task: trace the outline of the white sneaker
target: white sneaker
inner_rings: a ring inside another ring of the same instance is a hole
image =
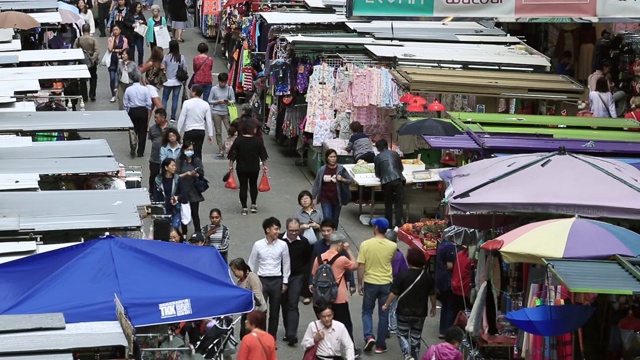
[[[113,103],[117,101],[115,100],[117,100],[115,96],[114,96],[110,99],[110,103]]]
[[[414,360],[414,358],[410,355],[406,355],[404,358],[404,360]]]

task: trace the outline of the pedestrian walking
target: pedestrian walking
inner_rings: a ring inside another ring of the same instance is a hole
[[[337,231],[336,224],[330,219],[324,219],[320,225],[320,230],[321,238],[313,246],[312,262],[319,256],[323,254],[330,249],[330,241],[331,235]],[[348,271],[346,277],[347,275],[347,283],[349,290],[350,295],[352,295],[356,292],[355,271]],[[344,257],[348,255],[346,251],[342,251],[341,253]],[[312,276],[310,276],[310,284],[312,281]]]
[[[149,127],[148,137],[151,142],[151,148],[149,160],[149,192],[152,192],[155,177],[160,173],[161,157],[160,153],[161,151],[163,139],[165,135],[165,130],[169,129],[169,124],[166,118],[166,112],[162,109],[156,109],[154,112],[154,124]]]
[[[180,155],[177,160],[177,173],[181,176],[183,187],[183,195],[181,201],[183,209],[182,224],[182,232],[187,234],[187,225],[192,222],[194,227],[194,233],[201,233],[201,226],[199,214],[199,204],[204,201],[204,197],[197,189],[195,184],[196,178],[203,178],[205,173],[201,159],[195,153],[194,149],[195,147],[193,143],[189,141],[184,141]],[[190,216],[185,216],[186,212],[185,207],[189,208]],[[191,221],[187,221],[189,217]]]
[[[287,290],[281,297],[281,303],[283,320],[285,331],[285,336],[284,340],[290,346],[294,346],[298,341],[297,333],[300,315],[298,306],[304,287],[307,282],[309,268],[312,251],[312,247],[306,238],[300,234],[300,222],[295,218],[290,218],[286,220],[286,231],[280,235],[280,239],[288,246],[290,261],[291,272],[289,278]]]
[[[383,307],[384,311],[389,310],[391,304],[395,302],[398,304],[396,309],[397,319],[397,336],[404,360],[416,360],[420,354],[421,336],[426,316],[436,317],[436,294],[434,281],[427,269],[425,269],[426,262],[423,251],[411,247],[407,252],[408,269],[402,270],[394,279],[391,292]]]
[[[141,77],[139,67],[132,61],[131,54],[131,49],[129,48],[121,53],[121,58],[118,64],[117,73],[116,73],[118,84],[117,92],[118,108],[123,111],[124,107],[124,103],[123,100],[126,89],[133,84],[132,78],[135,76],[138,80],[138,82]],[[148,92],[149,91],[145,89]]]
[[[110,16],[110,8],[113,0],[97,0],[98,21],[96,25],[97,28],[100,33],[100,37],[107,37],[107,26]]]
[[[126,14],[129,9],[129,0],[118,0],[112,2],[110,10],[110,14],[109,19],[107,25],[107,31],[112,33],[113,27],[117,25],[121,29],[122,35],[128,38],[127,28],[124,24],[124,19]]]
[[[160,202],[164,204],[165,214],[174,217],[179,211],[179,207],[178,205],[181,199],[181,179],[176,173],[176,163],[174,159],[168,158],[161,163],[161,173],[156,177],[153,195],[154,202]]]
[[[112,96],[110,100],[111,103],[116,102],[117,98],[116,98],[118,86],[118,73],[119,61],[121,54],[125,52],[128,48],[128,40],[122,35],[120,26],[116,24],[110,27],[111,35],[107,42],[107,46],[108,50],[111,54],[110,64],[109,65],[108,70],[110,78],[110,88]]]
[[[140,76],[139,72],[132,72],[128,77],[133,84],[126,89],[123,98],[123,108],[129,115],[134,127],[134,131],[129,130],[130,140],[130,155],[133,156],[143,157],[146,143],[148,124],[148,120],[150,116],[152,105],[151,97],[148,90],[140,84]]]
[[[308,326],[301,344],[306,350],[316,345],[316,359],[336,359],[351,360],[355,359],[355,354],[353,341],[350,337],[344,324],[334,318],[334,311],[330,305],[319,310],[315,315],[320,319],[311,322]]]
[[[268,304],[269,313],[268,330],[271,335],[276,339],[279,320],[280,299],[283,293],[287,291],[289,277],[291,272],[290,259],[288,248],[286,244],[278,239],[280,227],[281,227],[280,221],[275,217],[271,217],[264,220],[262,226],[265,233],[265,238],[256,241],[252,248],[248,263],[250,268],[255,270],[256,273],[260,278],[263,288],[263,295]]]
[[[230,120],[229,105],[235,103],[235,94],[232,86],[228,85],[228,73],[220,73],[218,76],[218,84],[211,89],[209,97],[207,99],[208,103],[212,106],[212,112],[215,130],[216,132],[216,141],[219,149],[218,158],[224,158],[224,145],[222,141],[222,123],[228,131],[230,125]]]
[[[444,338],[444,332],[453,325],[456,316],[452,286],[452,272],[456,258],[456,248],[454,244],[448,241],[444,240],[440,242],[436,251],[436,270],[435,275],[436,287],[441,305],[439,329],[439,339]]]
[[[147,22],[143,12],[143,4],[137,1],[132,3],[129,10],[125,15],[123,22],[127,29],[126,34],[128,34],[129,45],[132,50],[131,55],[131,60],[135,62],[135,51],[138,51],[138,58],[137,63],[140,67],[143,63],[144,51],[144,36],[135,31],[139,25],[146,26]]]
[[[262,284],[258,276],[252,271],[243,258],[237,258],[232,260],[229,264],[232,273],[238,280],[237,285],[253,292],[255,308],[253,309],[266,313],[267,309],[267,304],[264,298],[263,293]],[[243,325],[240,332],[240,338],[242,338],[248,333]],[[244,325],[247,317],[247,313],[242,314],[241,321]]]
[[[171,103],[170,120],[176,120],[177,109],[180,99],[180,92],[184,82],[177,79],[177,74],[180,67],[185,71],[187,70],[187,66],[185,58],[180,52],[179,43],[175,40],[171,40],[169,44],[169,53],[166,54],[163,59],[162,64],[165,68],[167,80],[162,84],[164,85],[162,100],[163,108],[167,109],[169,99],[171,96]]]
[[[164,56],[162,47],[155,47],[151,50],[151,54],[149,58],[140,68],[140,72],[145,75],[145,85],[151,96],[154,109],[164,108],[159,94],[159,92],[162,88],[163,84],[167,79],[164,65],[161,64]]]
[[[248,314],[245,323],[245,328],[249,333],[242,338],[236,358],[236,360],[277,360],[277,355],[276,351],[275,338],[271,335],[263,330],[266,317],[264,312],[254,310]]]
[[[322,214],[314,207],[313,196],[308,190],[303,190],[298,195],[298,203],[302,208],[294,215],[300,223],[300,227],[302,231],[302,235],[308,239],[311,245],[315,244],[320,236],[320,225],[323,220]]]
[[[209,47],[206,43],[202,42],[197,46],[198,55],[195,56],[193,60],[193,65],[194,73],[192,79],[192,85],[200,85],[203,89],[203,99],[208,101],[212,86],[213,81],[212,74],[214,61],[212,57],[208,56]]]
[[[230,243],[230,231],[228,227],[222,224],[222,214],[220,209],[214,207],[209,214],[210,223],[204,226],[201,231],[205,238],[205,244],[208,246],[215,247],[227,263],[228,259],[228,251]]]
[[[351,193],[349,186],[352,181],[351,177],[343,166],[337,163],[337,152],[333,149],[328,149],[325,153],[325,164],[318,171],[314,183],[312,193],[314,198],[321,206],[324,219],[332,219],[337,228],[339,224],[339,219],[342,206],[348,204],[351,198]]]
[[[183,103],[177,127],[178,131],[184,134],[183,138],[185,142],[193,142],[195,154],[198,158],[202,159],[202,149],[205,135],[209,136],[207,141],[212,142],[213,138],[213,132],[211,114],[211,110],[207,102],[202,99],[203,90],[201,86],[197,85],[192,87],[191,94],[191,98]]]
[[[373,227],[374,237],[361,243],[358,259],[358,271],[359,293],[363,295],[362,314],[363,329],[365,341],[364,351],[371,351],[375,345],[375,353],[383,353],[387,351],[386,340],[388,329],[388,314],[383,308],[389,295],[393,278],[391,262],[396,253],[397,245],[385,238],[385,234],[389,227],[389,222],[384,218],[378,218],[371,221]],[[377,338],[373,332],[373,312],[377,302],[378,308],[378,319]]]
[[[150,7],[151,11],[151,16],[147,20],[147,32],[146,36],[147,46],[152,50],[156,47],[157,43],[154,29],[161,26],[166,26],[167,22],[166,17],[162,16],[160,6],[155,4]]]
[[[179,42],[184,42],[183,35],[183,31],[187,28],[188,22],[187,6],[186,1],[182,0],[169,0],[168,3],[169,8],[166,11],[170,14],[169,16],[171,20],[172,36],[175,39]]]
[[[266,162],[268,157],[263,140],[255,137],[256,129],[255,124],[248,126],[249,132],[238,137],[233,144],[229,152],[229,171],[233,172],[235,162],[236,166],[236,170],[239,186],[239,196],[242,208],[241,213],[244,216],[248,215],[247,200],[247,190],[249,190],[251,199],[251,213],[257,213],[258,181],[260,170],[260,163],[262,160],[263,171],[267,172],[267,166]]]
[[[348,299],[350,294],[349,291],[348,278],[350,273],[357,268],[356,258],[351,251],[347,240],[345,236],[339,233],[332,233],[329,237],[330,246],[328,250],[313,259],[313,265],[311,273],[313,279],[317,281],[317,274],[319,266],[326,263],[331,267],[334,279],[337,285],[337,293],[335,299],[329,304],[323,304],[332,306],[335,319],[342,323],[346,328],[348,335],[353,343],[353,325],[350,312]],[[314,311],[317,313],[322,311],[322,304],[314,303]],[[314,294],[314,286],[313,280],[309,290]],[[317,302],[318,298],[313,301]]]
[[[75,41],[73,47],[82,49],[89,57],[89,62],[87,65],[90,75],[88,92],[87,89],[87,81],[82,79],[80,82],[81,93],[85,103],[90,98],[92,102],[96,100],[97,74],[97,67],[100,56],[98,41],[90,35],[90,27],[87,23],[82,26],[82,33],[84,34]]]
[[[93,37],[95,30],[95,22],[94,15],[92,11],[88,6],[87,2],[84,0],[79,0],[76,5],[79,11],[80,17],[84,20],[86,25],[89,25],[89,36]]]
[[[404,186],[406,181],[402,173],[404,169],[401,159],[397,152],[391,151],[388,147],[388,143],[384,138],[376,142],[376,147],[379,153],[374,160],[375,175],[380,181],[383,191],[385,206],[385,217],[388,221],[390,225],[393,224],[395,213],[395,226],[401,226],[402,224],[404,201]]]
[[[167,158],[178,159],[181,153],[181,149],[182,145],[181,141],[181,137],[178,131],[175,128],[171,127],[165,131],[162,141],[162,147],[160,150],[160,161],[163,162]],[[163,111],[166,119],[166,111],[163,109],[157,109]]]
[[[407,269],[408,269],[407,261],[401,251],[397,249],[394,257],[392,260],[392,274],[394,281],[399,273]],[[396,317],[397,300],[390,302],[389,312],[389,333],[394,334],[397,332],[397,315]],[[385,233],[385,237],[389,240],[397,244],[397,240],[398,236],[397,232],[390,229]]]

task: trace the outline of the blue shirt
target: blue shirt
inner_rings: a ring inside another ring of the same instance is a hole
[[[452,277],[452,270],[447,269],[447,262],[455,263],[456,257],[455,245],[453,243],[446,241],[442,241],[437,248],[436,257],[436,288],[441,292],[452,291],[451,283]]]
[[[152,100],[148,89],[145,87],[143,87],[138,81],[127,88],[124,94],[123,103],[124,110],[128,112],[132,108],[141,107],[145,107],[150,111],[152,107]]]

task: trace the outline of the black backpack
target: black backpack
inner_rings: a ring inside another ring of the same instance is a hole
[[[330,261],[323,260],[319,254],[317,260],[319,265],[313,279],[313,292],[312,297],[314,306],[319,307],[324,307],[331,304],[336,300],[340,283],[343,280],[336,281],[332,267],[333,263],[342,255],[337,253]]]

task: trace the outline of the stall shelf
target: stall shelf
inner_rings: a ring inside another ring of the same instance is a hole
[[[576,128],[632,130],[640,131],[640,122],[631,119],[621,118],[603,118],[539,115],[502,114],[496,113],[475,113],[449,112],[449,115],[465,124],[469,123],[484,126],[516,126],[528,127],[539,126],[569,128],[571,129]]]
[[[133,126],[130,119],[125,111],[91,111],[83,112],[79,111],[51,112],[34,112],[32,113],[18,113],[12,112],[3,114],[0,124],[0,133],[30,133],[42,131],[81,131],[85,132],[96,131],[127,131]]]
[[[19,159],[44,159],[67,158],[84,158],[107,157],[113,157],[114,155],[106,140],[102,139],[96,139],[94,140],[86,140],[59,142],[33,142],[30,146],[8,147],[3,148],[0,154],[0,161],[4,160]]]
[[[544,100],[584,100],[586,95],[584,86],[563,75],[507,71],[501,71],[483,70],[424,69],[406,66],[400,66],[391,73],[398,83],[404,88],[411,92],[428,93],[443,93],[476,95],[486,97],[535,99]],[[472,58],[474,63],[482,63],[473,57],[464,60],[467,64]],[[447,56],[443,53],[443,57]]]

